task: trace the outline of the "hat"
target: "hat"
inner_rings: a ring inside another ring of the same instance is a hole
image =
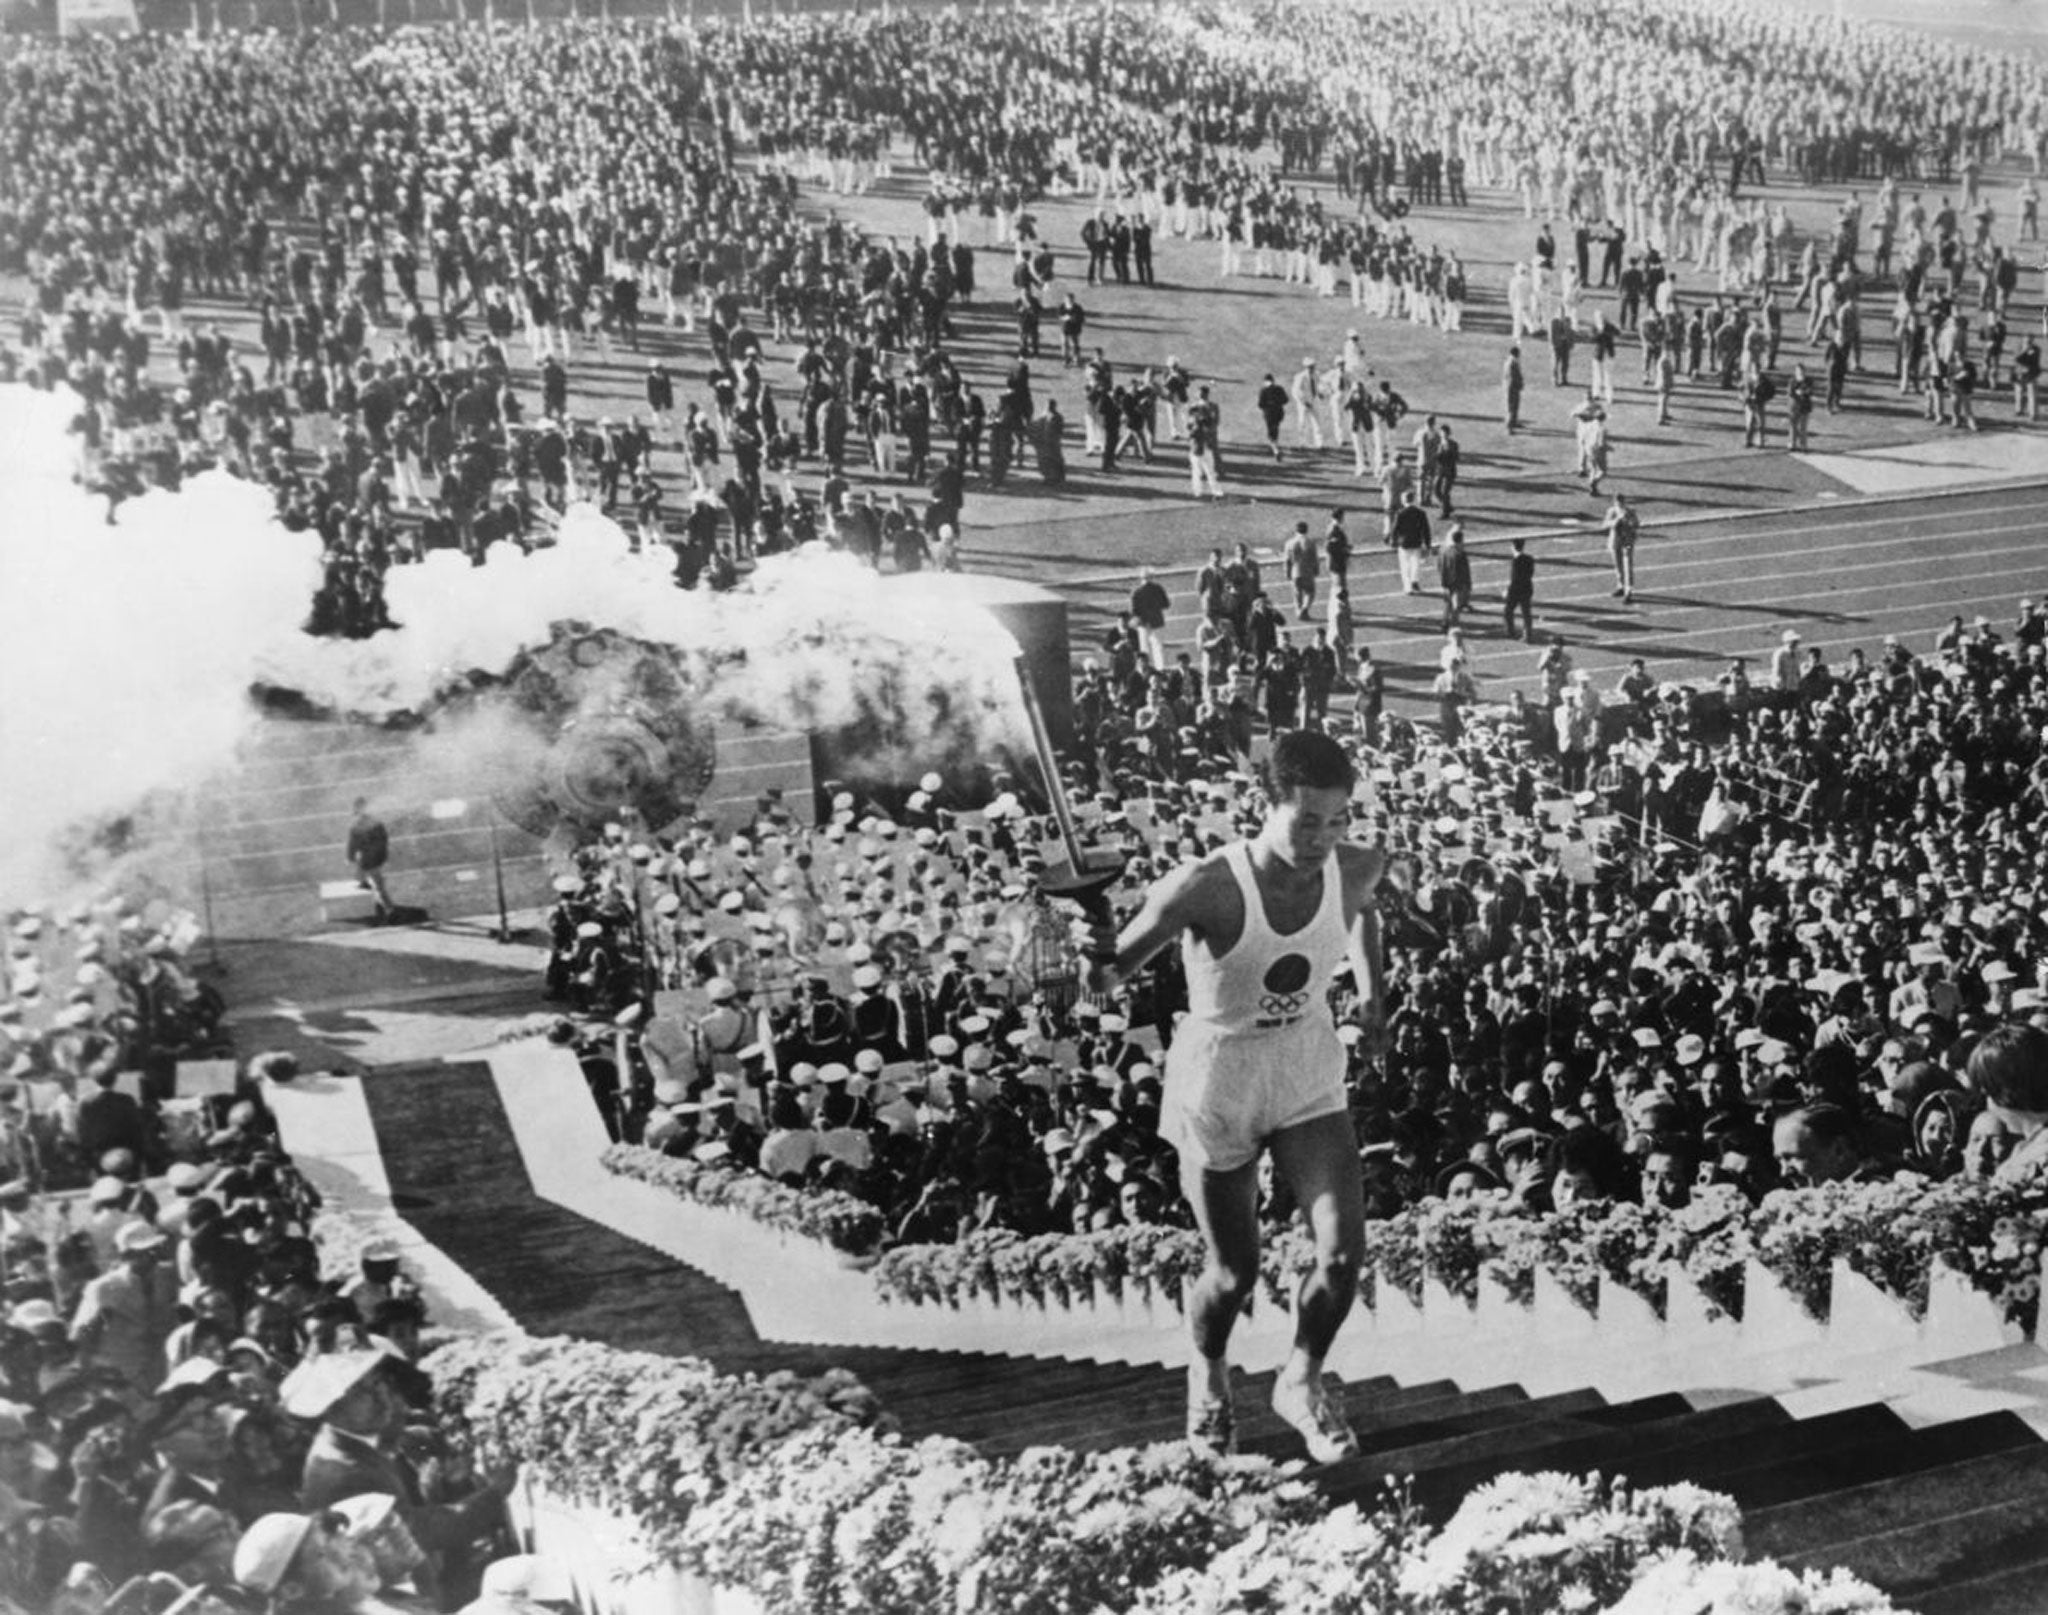
[[[115,1204],[127,1194],[129,1185],[120,1178],[111,1176],[100,1176],[94,1180],[88,1192],[88,1202],[96,1207]]]
[[[1660,1048],[1663,1042],[1661,1035],[1652,1027],[1638,1027],[1633,1030],[1632,1036],[1638,1047],[1646,1050]]]
[[[1781,641],[1786,644],[1795,644],[1800,642],[1801,637],[1796,630],[1788,628],[1781,633]]]
[[[306,1360],[288,1374],[280,1386],[280,1404],[287,1415],[308,1420],[321,1420],[386,1361],[382,1352],[357,1350],[329,1353]]]
[[[881,1073],[886,1062],[880,1051],[873,1049],[863,1049],[856,1052],[853,1062],[853,1069],[863,1074],[871,1076]]]
[[[180,1161],[173,1164],[165,1174],[166,1185],[173,1191],[182,1195],[194,1195],[207,1183],[209,1175],[193,1163]]]
[[[1698,1064],[1705,1058],[1705,1041],[1696,1034],[1687,1034],[1678,1038],[1674,1051],[1676,1060],[1680,1065],[1687,1066]]]
[[[1766,1041],[1763,1033],[1755,1027],[1746,1027],[1737,1032],[1733,1040],[1733,1046],[1738,1052],[1759,1047]]]
[[[20,1303],[7,1314],[7,1323],[10,1328],[23,1333],[36,1333],[51,1329],[63,1330],[65,1325],[53,1302],[44,1298],[35,1298]]]
[[[1523,1126],[1504,1133],[1496,1143],[1496,1152],[1504,1159],[1512,1155],[1538,1151],[1545,1147],[1549,1136],[1535,1127]]]
[[[537,1555],[516,1555],[493,1561],[482,1573],[479,1589],[482,1598],[505,1601],[521,1600],[537,1603],[567,1603],[574,1595],[567,1576],[550,1560]]]
[[[1757,1059],[1763,1066],[1776,1066],[1786,1063],[1790,1057],[1790,1050],[1787,1045],[1777,1039],[1763,1038],[1757,1046]]]
[[[928,1051],[934,1059],[944,1060],[956,1057],[960,1051],[960,1044],[954,1037],[944,1034],[939,1034],[930,1038],[927,1045]]]
[[[1492,1190],[1500,1190],[1507,1187],[1499,1175],[1480,1162],[1469,1159],[1461,1159],[1449,1163],[1438,1172],[1433,1181],[1434,1192],[1440,1196],[1447,1196],[1451,1186],[1456,1179],[1469,1176],[1477,1180],[1476,1186]]]
[[[121,1254],[143,1254],[162,1250],[168,1243],[167,1235],[150,1223],[139,1219],[124,1224],[118,1232],[115,1241],[117,1251]]]
[[[714,1003],[726,1002],[737,996],[738,989],[735,983],[728,978],[720,976],[712,978],[706,985],[705,990],[707,998]]]
[[[232,1563],[234,1577],[241,1586],[266,1595],[276,1592],[316,1522],[311,1515],[292,1513],[272,1513],[261,1516],[244,1532],[235,1550]]]
[[[880,985],[883,978],[880,969],[872,964],[862,964],[855,969],[852,976],[853,985],[859,989],[871,989]]]
[[[2017,979],[2017,975],[2003,959],[1994,959],[1981,970],[1980,978],[1987,986]]]
[[[157,1387],[155,1395],[160,1398],[175,1396],[183,1392],[208,1390],[222,1387],[227,1370],[211,1357],[194,1356],[178,1364]]]

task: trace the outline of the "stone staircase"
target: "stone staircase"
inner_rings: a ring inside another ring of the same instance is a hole
[[[1847,1567],[1926,1615],[2010,1615],[2048,1610],[2048,1444],[2010,1408],[1917,1425],[1881,1399],[1842,1401],[1801,1418],[1781,1398],[1667,1390],[1614,1401],[1589,1388],[1532,1395],[1520,1384],[1374,1378],[1351,1381],[1342,1394],[1364,1449],[1356,1458],[1312,1472],[1334,1502],[1371,1502],[1388,1479],[1407,1479],[1418,1504],[1444,1518],[1471,1488],[1502,1472],[1556,1469],[1624,1474],[1642,1486],[1689,1481],[1730,1494],[1743,1508],[1750,1551],[1798,1564]],[[849,1368],[870,1386],[907,1436],[950,1435],[996,1457],[1051,1443],[1090,1451],[1181,1436],[1183,1375],[1162,1366],[905,1348],[778,1343],[760,1338],[738,1293],[677,1260],[538,1196],[489,1066],[474,1061],[393,1069],[366,1077],[363,1089],[398,1213],[476,1279],[529,1332],[595,1338],[620,1347],[705,1358],[728,1373]],[[1279,1458],[1299,1456],[1299,1439],[1266,1409],[1272,1374],[1240,1373],[1237,1392],[1242,1449]],[[2009,1352],[1993,1363],[1926,1364],[1921,1378],[2010,1371]]]

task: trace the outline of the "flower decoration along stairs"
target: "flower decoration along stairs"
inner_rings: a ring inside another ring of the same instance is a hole
[[[1674,1278],[1662,1316],[1636,1294],[1610,1310],[1537,1268],[1525,1287],[1486,1277],[1468,1300],[1431,1275],[1412,1294],[1397,1266],[1354,1317],[1340,1374],[1362,1453],[1307,1475],[1331,1506],[1368,1505],[1398,1476],[1428,1519],[1447,1521],[1476,1486],[1515,1472],[1624,1475],[1638,1488],[1691,1482],[1735,1499],[1748,1523],[1748,1545],[1792,1566],[1844,1567],[1927,1615],[2040,1611],[2048,1584],[2048,1450],[2031,1422],[2048,1399],[2048,1358],[2009,1323],[1934,1281],[1923,1320],[1841,1271],[1827,1323],[1753,1263],[1734,1319],[1725,1286],[1708,1295]],[[724,1374],[853,1372],[906,1438],[951,1437],[995,1464],[1045,1450],[1105,1455],[1179,1439],[1184,1395],[1177,1307],[1133,1282],[1068,1309],[1051,1296],[958,1296],[916,1305],[874,1294],[875,1272],[812,1240],[599,1166],[580,1075],[566,1093],[540,1063],[494,1060],[404,1069],[347,1085],[369,1109],[397,1204],[417,1230],[470,1272],[523,1328],[707,1361]],[[1255,1458],[1296,1459],[1299,1442],[1266,1408],[1291,1318],[1264,1298],[1247,1321],[1238,1391],[1242,1448]],[[1108,1362],[1057,1349],[1085,1342],[1090,1324],[1119,1342]]]

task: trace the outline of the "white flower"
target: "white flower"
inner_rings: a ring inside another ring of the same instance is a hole
[[[964,1566],[980,1551],[986,1538],[993,1513],[991,1499],[971,1490],[954,1496],[946,1505],[936,1521],[929,1528],[928,1539],[933,1553],[944,1562]]]
[[[1702,1562],[1683,1552],[1653,1563],[1605,1615],[1809,1615],[1809,1606],[1800,1576],[1775,1563],[1739,1564],[1724,1561]]]

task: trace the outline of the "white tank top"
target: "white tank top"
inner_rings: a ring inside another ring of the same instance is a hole
[[[1224,848],[1223,858],[1239,888],[1245,912],[1241,935],[1221,958],[1190,934],[1182,938],[1183,963],[1189,991],[1189,1024],[1212,1033],[1249,1034],[1280,1033],[1307,1024],[1312,1015],[1329,1025],[1326,996],[1332,974],[1345,952],[1347,940],[1338,860],[1334,851],[1323,868],[1323,891],[1316,911],[1301,928],[1283,935],[1273,930],[1250,862],[1250,843],[1238,842]]]

